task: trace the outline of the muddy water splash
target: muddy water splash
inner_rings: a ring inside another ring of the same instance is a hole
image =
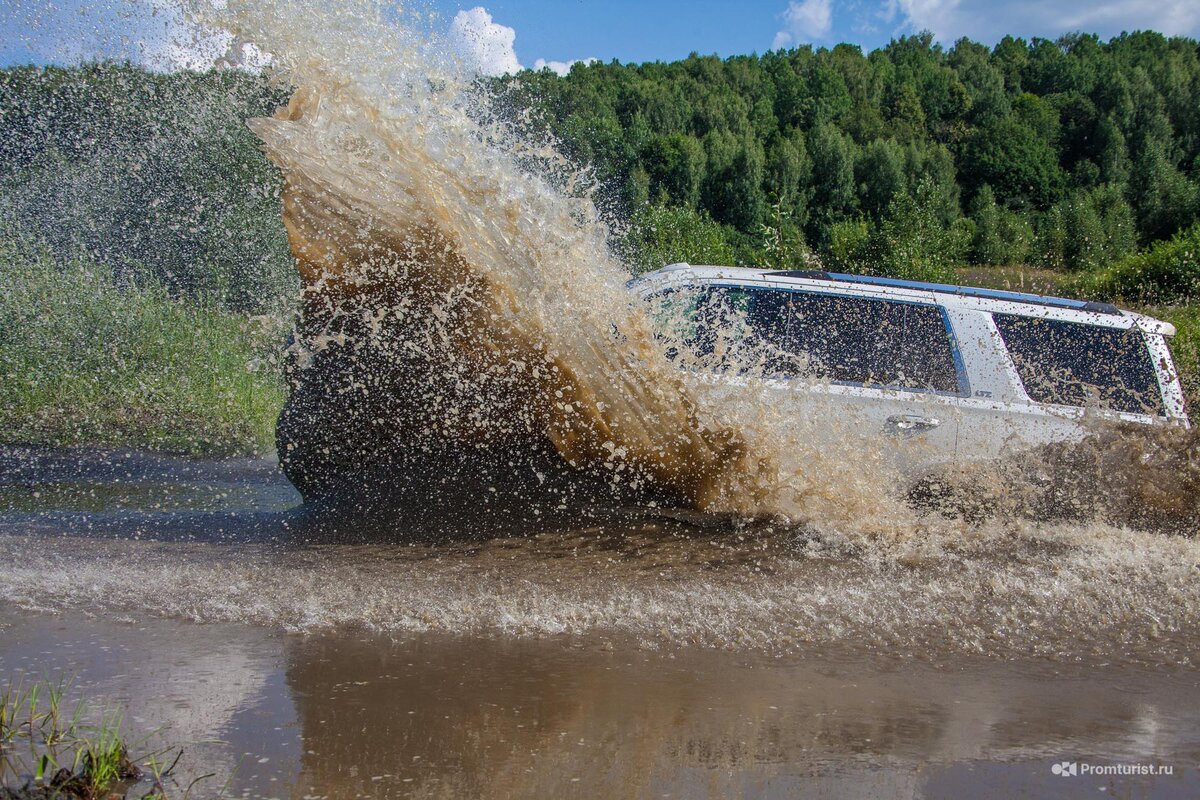
[[[280,426],[281,455],[294,482],[310,497],[326,486],[391,486],[435,513],[503,496],[540,514],[527,488],[549,484],[560,509],[594,497],[596,484],[618,497],[752,516],[778,516],[841,536],[952,539],[984,519],[1032,518],[1149,525],[1194,534],[1197,523],[1197,437],[1103,431],[1082,444],[1051,448],[1012,462],[945,475],[919,499],[944,515],[924,517],[900,497],[904,483],[894,467],[897,443],[877,436],[828,397],[758,392],[753,381],[734,387],[706,383],[677,369],[654,336],[646,309],[623,288],[629,273],[608,249],[609,233],[591,202],[526,167],[532,161],[570,171],[552,149],[532,144],[502,125],[492,126],[487,90],[443,52],[438,40],[399,23],[403,13],[362,0],[340,2],[241,0],[203,19],[272,54],[275,76],[295,89],[290,103],[273,117],[249,122],[285,175],[284,218],[306,288],[293,395]],[[413,487],[433,482],[447,492],[420,495]],[[381,482],[371,470],[383,466],[392,472]]]
[[[235,2],[215,21],[274,55],[276,75],[296,89],[289,105],[272,118],[250,121],[285,178],[285,224],[305,285],[305,327],[294,398],[281,429],[282,457],[306,495],[308,488],[381,460],[406,460],[404,484],[416,473],[448,472],[464,481],[463,460],[495,465],[480,483],[499,483],[498,474],[529,462],[526,473],[540,483],[553,460],[615,489],[706,510],[805,519],[842,516],[848,497],[864,498],[855,523],[896,519],[898,506],[876,515],[883,493],[845,491],[863,472],[850,473],[843,458],[822,459],[817,439],[786,436],[794,448],[782,453],[778,413],[732,397],[699,399],[655,339],[645,312],[623,287],[629,272],[609,252],[606,230],[589,199],[569,195],[520,165],[529,157],[554,162],[553,152],[534,152],[506,132],[477,122],[482,90],[429,40],[399,27],[372,4]],[[821,482],[803,479],[798,462],[829,461]]]
[[[621,454],[623,464],[705,507],[720,503],[719,497],[744,497],[749,486],[724,494],[721,488],[753,471],[735,434],[699,425],[685,389],[658,355],[645,318],[627,307],[622,268],[608,256],[604,230],[584,203],[569,203],[544,182],[520,171],[467,115],[468,86],[427,52],[414,48],[377,48],[387,29],[367,22],[345,46],[388,61],[393,81],[381,84],[377,70],[360,73],[357,59],[327,40],[322,49],[285,60],[287,78],[298,87],[288,107],[273,118],[251,124],[286,177],[285,224],[312,303],[340,303],[363,293],[378,301],[371,324],[386,325],[417,313],[437,322],[417,344],[437,353],[455,374],[503,376],[511,392],[501,403],[476,393],[467,408],[442,409],[443,436],[488,443],[544,433],[567,463],[597,463]],[[292,43],[275,38],[282,32],[263,25],[254,32],[274,54]],[[412,401],[437,408],[441,397],[416,397]],[[453,330],[445,324],[451,305],[458,311]],[[254,19],[256,9],[243,10],[237,19]]]

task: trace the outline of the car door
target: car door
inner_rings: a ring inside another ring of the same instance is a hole
[[[903,471],[916,471],[954,458],[959,420],[956,403],[967,390],[951,327],[937,304],[850,292],[776,289],[758,293],[748,312],[753,331],[780,351],[771,378],[776,391],[800,396],[796,413],[807,415],[813,434],[825,436],[833,447],[842,447],[847,458],[879,455]]]

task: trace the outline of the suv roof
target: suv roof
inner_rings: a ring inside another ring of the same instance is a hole
[[[881,286],[916,289],[946,294],[993,299],[1078,310],[1111,315],[1122,315],[1121,310],[1112,304],[1008,291],[862,275],[857,275],[811,270],[795,270],[763,273],[764,275],[859,283]]]
[[[864,287],[899,290],[903,292],[927,292],[938,296],[936,301],[948,305],[961,305],[956,300],[967,300],[965,304],[978,308],[977,301],[995,301],[1075,313],[1066,315],[1096,324],[1126,327],[1131,323],[1146,331],[1171,336],[1177,332],[1171,324],[1137,313],[1123,310],[1111,304],[1008,291],[862,275],[856,275],[815,270],[794,270],[786,271],[741,267],[699,266],[681,262],[666,266],[642,277],[667,276],[672,273],[693,272],[701,279],[718,280],[740,279],[790,282],[795,281],[815,281]],[[995,309],[1021,313],[1011,307]],[[1102,317],[1117,318],[1107,323]],[[1026,313],[1039,314],[1032,307]],[[1128,320],[1123,325],[1117,320]]]

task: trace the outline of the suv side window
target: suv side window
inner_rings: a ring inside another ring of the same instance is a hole
[[[810,367],[817,376],[832,381],[866,385],[959,393],[962,389],[954,357],[954,344],[939,307],[878,299],[795,292],[783,292],[790,296],[789,326],[782,342],[783,349],[808,356]]]
[[[1092,403],[1115,411],[1158,415],[1164,413],[1163,401],[1149,350],[1140,329],[1104,327],[1080,323],[995,313],[993,317],[1028,395],[1033,402],[1083,407]]]
[[[886,300],[773,289],[711,286],[684,295],[683,305],[673,306],[674,293],[669,291],[658,295],[665,316],[660,325],[669,327],[677,341],[698,358],[712,362],[720,349],[717,368],[753,369],[771,377],[793,377],[804,374],[837,383],[958,393],[964,392],[956,364],[954,344],[940,307]]]

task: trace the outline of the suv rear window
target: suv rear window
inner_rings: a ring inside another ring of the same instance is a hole
[[[737,327],[736,337],[746,342],[763,341],[779,354],[766,360],[765,374],[789,378],[804,372],[832,382],[959,393],[963,390],[954,358],[954,344],[939,307],[874,299],[782,290],[711,287],[701,291],[694,305],[684,313],[695,326],[686,342],[700,355],[712,353],[718,324],[725,332]]]
[[[1124,329],[1013,315],[993,314],[996,325],[1011,355],[1027,394],[1034,402],[1082,407],[1093,404],[1112,410],[1129,413],[1162,414],[1164,407],[1152,358],[1141,331],[1136,328]]]

